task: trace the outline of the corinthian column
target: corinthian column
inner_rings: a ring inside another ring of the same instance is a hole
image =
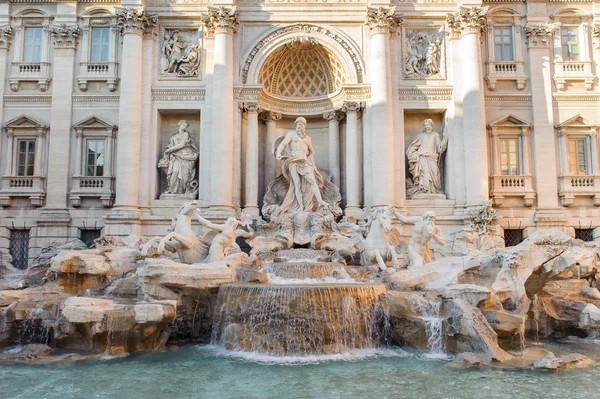
[[[462,78],[464,138],[465,143],[464,156],[469,167],[465,170],[466,178],[466,199],[467,205],[474,205],[489,198],[488,182],[489,178],[487,156],[485,110],[481,52],[481,35],[487,27],[487,7],[480,8],[476,7],[461,7],[458,12],[447,15],[447,21],[455,37],[460,37]]]
[[[550,210],[559,208],[558,197],[557,169],[555,137],[552,94],[552,52],[551,47],[554,25],[529,25],[524,28],[527,39],[528,61],[531,70],[530,83],[532,98],[532,116],[533,120],[532,141],[533,176],[537,193],[537,208],[536,217]],[[561,151],[558,158],[562,160],[561,165],[566,171],[566,152]],[[564,143],[564,137],[560,136],[559,143]]]
[[[247,125],[247,132],[245,158],[245,184],[244,207],[244,213],[253,217],[259,215],[258,200],[259,164],[259,131],[258,120],[259,104],[255,102],[244,103],[248,118]]]
[[[346,204],[345,214],[348,216],[358,216],[361,211],[360,205],[359,178],[360,163],[358,133],[358,114],[361,109],[361,104],[356,102],[349,102],[343,104],[342,111],[346,113],[345,161]]]
[[[276,132],[276,122],[282,119],[282,115],[283,114],[271,111],[267,111],[261,114],[261,119],[266,123],[266,145],[264,171],[264,183],[266,188],[270,182],[274,180],[279,170],[277,161],[273,154],[274,143],[277,137]]]
[[[135,220],[139,219],[139,185],[140,153],[142,129],[142,94],[143,38],[144,32],[150,30],[156,25],[157,19],[156,15],[148,15],[143,8],[126,7],[116,9],[118,24],[123,35],[122,62],[123,67],[121,73],[119,115],[119,132],[117,149],[116,190],[115,212],[121,214],[124,222],[128,219]]]
[[[214,52],[212,116],[211,145],[211,167],[210,196],[209,207],[214,210],[223,210],[228,211],[233,209],[233,186],[234,128],[233,124],[234,116],[233,85],[233,39],[238,22],[236,7],[230,8],[220,7],[216,8],[210,7],[207,14],[202,18],[210,36],[214,34]]]
[[[340,164],[339,141],[339,123],[343,118],[344,115],[338,111],[331,111],[323,114],[323,117],[329,122],[328,137],[328,166],[329,170],[332,175],[334,184],[339,187],[341,183],[340,180]]]
[[[0,93],[5,93],[5,84],[8,78],[7,75],[8,70],[7,63],[9,49],[12,31],[10,26],[0,27]],[[3,151],[2,148],[2,138],[0,134],[0,154],[4,154],[7,161],[4,171],[5,174],[9,174],[10,163],[7,160],[12,158],[12,146]],[[0,94],[0,122],[4,123],[4,96]],[[0,160],[0,173],[2,170],[2,163]]]
[[[372,168],[371,172],[373,185],[372,203],[374,207],[394,204],[394,142],[392,121],[393,105],[393,92],[391,83],[390,44],[390,34],[397,30],[402,19],[395,15],[395,7],[387,8],[380,7],[378,8],[368,8],[365,24],[368,26],[370,35],[370,58],[371,102],[371,140]]]

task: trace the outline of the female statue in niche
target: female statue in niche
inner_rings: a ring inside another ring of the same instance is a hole
[[[196,172],[196,162],[198,158],[198,150],[188,130],[189,124],[186,120],[182,120],[178,123],[179,127],[177,132],[173,134],[164,152],[164,157],[159,160],[158,167],[164,169],[167,177],[167,190],[162,194],[196,194],[198,185],[195,180]]]

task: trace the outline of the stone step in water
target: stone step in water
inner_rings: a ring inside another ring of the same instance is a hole
[[[306,279],[324,279],[328,278],[348,280],[351,280],[348,270],[344,264],[331,262],[292,262],[288,263],[267,263],[263,264],[262,271],[272,277],[277,277],[283,279],[305,280]]]
[[[215,310],[212,339],[213,344],[233,351],[254,352],[278,356],[293,356],[346,353],[358,349],[377,348],[388,333],[387,312],[381,299],[386,290],[384,284],[288,285],[272,285],[231,284],[221,286]]]

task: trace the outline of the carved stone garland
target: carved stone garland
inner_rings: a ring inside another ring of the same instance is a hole
[[[236,29],[236,25],[238,25],[238,15],[236,7],[227,8],[225,7],[208,7],[208,14],[203,16],[202,21],[207,29],[209,36],[214,36],[215,33],[235,33]]]
[[[59,27],[50,27],[49,30],[51,34],[54,39],[54,44],[56,48],[74,48],[76,47],[78,36],[79,38],[80,28],[77,26],[71,26],[63,25]]]
[[[547,45],[550,38],[553,32],[557,27],[553,24],[538,24],[532,25],[525,26],[525,33],[527,40],[529,46],[543,46]]]
[[[122,33],[127,33],[142,34],[153,29],[157,22],[158,16],[154,14],[150,15],[147,14],[144,8],[124,7],[115,7],[117,18],[117,26]]]
[[[398,28],[402,23],[403,17],[394,15],[396,7],[384,8],[385,7],[373,8],[369,7],[367,10],[367,14],[365,23],[369,28],[371,34],[378,33],[395,33]]]
[[[453,33],[454,38],[459,38],[462,34],[469,33],[484,33],[487,29],[487,15],[489,7],[462,7],[456,12],[447,14],[446,20]]]

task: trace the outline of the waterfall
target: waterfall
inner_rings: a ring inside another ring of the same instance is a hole
[[[383,284],[293,285],[275,285],[232,284],[220,286],[213,326],[212,343],[233,351],[256,352],[277,356],[325,354],[333,354],[350,352],[355,349],[372,348],[378,347],[386,331],[387,313],[380,300],[386,289]]]
[[[350,276],[344,264],[339,263],[325,262],[294,262],[292,263],[267,263],[263,265],[263,270],[269,277],[271,284],[309,284],[332,283],[357,283]]]
[[[50,326],[44,321],[48,319],[48,313],[41,307],[40,306],[25,311],[25,318],[19,322],[17,330],[18,330],[17,337],[17,344],[20,345],[32,343],[39,343],[48,344],[50,339]]]
[[[424,323],[428,349],[432,355],[440,355],[445,354],[445,336],[443,330],[443,318],[441,315],[441,299],[416,295],[408,302],[412,312],[422,319]]]

